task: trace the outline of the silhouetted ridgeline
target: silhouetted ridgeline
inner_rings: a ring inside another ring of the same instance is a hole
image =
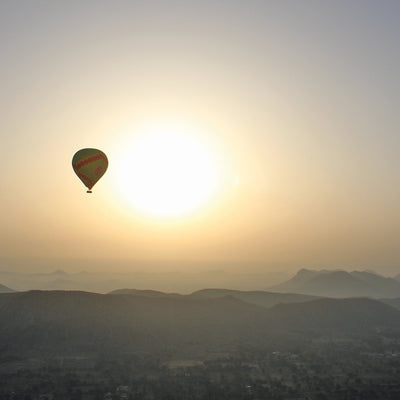
[[[0,293],[5,293],[14,292],[14,290],[4,285],[0,284]]]
[[[368,299],[320,299],[299,303],[277,305],[269,309],[245,302],[232,296],[212,298],[197,298],[193,296],[152,296],[124,294],[101,294],[67,291],[30,291],[30,292],[0,294],[0,354],[23,354],[27,352],[64,353],[101,351],[105,349],[124,352],[164,350],[168,348],[217,348],[221,351],[239,345],[262,346],[281,341],[282,334],[301,337],[308,333],[313,335],[336,334],[362,334],[379,330],[400,329],[400,311],[379,301]]]
[[[318,297],[314,296],[291,293],[278,293],[262,291],[245,291],[221,289],[205,289],[192,293],[191,297],[200,298],[216,298],[226,296],[232,296],[246,302],[269,308],[280,303],[289,303],[304,302],[316,299]]]
[[[291,279],[279,285],[271,287],[270,290],[281,292],[299,293],[318,296],[342,298],[349,297],[360,297],[391,298],[400,297],[400,282],[393,278],[387,278],[377,274],[365,271],[360,272],[358,271],[348,272],[339,270],[335,271],[331,271],[325,270],[317,271],[302,269]]]
[[[304,296],[333,297],[341,298],[350,297],[400,298],[400,282],[397,277],[389,278],[367,271],[358,271],[348,272],[340,270],[311,270],[301,269],[293,278],[278,285],[276,279],[271,281],[270,274],[236,274],[222,271],[191,273],[141,273],[137,272],[129,273],[110,273],[89,272],[69,273],[59,270],[49,273],[19,273],[7,271],[0,271],[0,280],[1,284],[13,289],[21,291],[32,290],[77,290],[100,293],[107,293],[118,289],[118,293],[128,293],[135,294],[133,289],[119,289],[123,287],[143,288],[156,288],[163,291],[167,287],[174,292],[181,293],[197,290],[196,296],[219,297],[225,292],[238,298],[242,298],[247,301],[269,307],[275,303],[271,293],[272,302],[266,297],[265,292],[287,294],[286,300],[282,295],[280,302],[292,302],[291,294],[296,293]],[[241,290],[228,291],[221,289],[215,289],[199,290],[205,287],[230,287]],[[147,295],[159,296],[161,292],[154,290],[148,290]],[[299,301],[307,300],[307,297],[297,297]]]
[[[166,293],[158,291],[149,290],[127,289],[121,289],[110,292],[112,294],[128,294],[151,297],[180,297],[185,296],[194,299],[214,299],[229,296],[233,297],[251,304],[253,304],[268,308],[280,303],[287,303],[302,302],[316,299],[316,296],[312,296],[299,294],[285,293],[277,293],[262,291],[244,291],[224,289],[204,289],[194,292],[189,295],[184,295],[173,293]]]
[[[391,305],[391,306],[396,308],[400,310],[400,298],[396,298],[392,299],[380,299],[380,301],[384,302],[386,304]]]
[[[128,295],[136,295],[150,297],[177,297],[182,296],[181,294],[173,293],[167,293],[159,291],[151,290],[129,289],[118,289],[110,292],[109,294]]]
[[[193,271],[189,269],[185,272],[172,271],[168,272],[147,271],[145,266],[139,271],[125,272],[117,272],[118,264],[112,268],[106,268],[108,272],[95,271],[67,272],[59,269],[48,273],[21,272],[2,270],[0,264],[0,283],[19,291],[34,290],[78,290],[91,292],[104,293],[125,287],[131,287],[144,289],[153,288],[160,290],[170,290],[180,293],[185,293],[211,286],[240,288],[246,290],[257,288],[262,290],[287,278],[285,273],[235,273],[221,270]],[[133,269],[138,266],[130,265],[129,269]],[[123,270],[127,269],[127,265],[123,264]]]

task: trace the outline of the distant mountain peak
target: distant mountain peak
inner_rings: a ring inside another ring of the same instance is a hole
[[[362,296],[378,298],[381,297],[400,297],[400,283],[392,278],[387,278],[375,273],[367,271],[358,271],[348,272],[340,269],[332,270],[325,270],[317,271],[313,270],[301,269],[294,277],[287,281],[269,289],[281,292],[286,292],[298,293],[328,297],[357,297]]]
[[[297,275],[311,274],[317,272],[316,270],[313,270],[305,268],[301,268],[297,273]]]
[[[302,268],[304,269],[300,269],[294,277],[289,280],[297,283],[304,282],[319,274],[319,272],[315,270],[313,270]]]
[[[69,275],[66,272],[60,269],[58,269],[56,270],[50,274],[54,275],[60,275],[64,276]]]
[[[366,269],[366,270],[360,272],[364,272],[369,273],[371,274],[380,276],[380,274],[379,274],[375,271],[370,269]]]

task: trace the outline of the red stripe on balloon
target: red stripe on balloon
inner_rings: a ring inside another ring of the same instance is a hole
[[[78,163],[73,165],[73,166],[76,171],[89,164],[96,161],[103,160],[106,162],[108,161],[105,155],[103,154],[98,154],[96,155],[83,160]]]
[[[91,179],[91,178],[81,173],[77,173],[78,177],[85,183],[85,187],[86,185],[90,190],[94,185],[94,184]]]

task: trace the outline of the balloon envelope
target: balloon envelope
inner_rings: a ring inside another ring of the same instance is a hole
[[[103,176],[106,171],[108,167],[108,160],[105,154],[101,151],[97,149],[88,148],[77,151],[73,157],[72,161],[72,165],[75,172],[80,179],[89,190],[88,193],[99,179]]]

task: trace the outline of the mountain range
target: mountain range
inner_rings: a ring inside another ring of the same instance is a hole
[[[318,297],[314,296],[290,293],[291,294],[283,293],[275,293],[263,291],[244,291],[224,289],[202,289],[185,296],[194,299],[215,299],[229,296],[248,303],[268,308],[281,303],[286,303],[303,302],[316,299]],[[122,289],[109,292],[112,294],[127,294],[150,297],[170,297],[175,298],[184,295],[173,293],[166,293],[158,291],[148,290],[126,289]]]
[[[159,290],[186,293],[208,287],[226,287],[244,290],[263,290],[272,285],[281,282],[289,277],[286,273],[263,272],[259,273],[217,270],[193,271],[187,268],[183,271],[178,270],[166,271],[136,270],[133,264],[131,272],[114,272],[113,268],[108,271],[101,272],[97,271],[66,272],[61,269],[46,273],[25,273],[7,270],[0,271],[0,283],[18,291],[35,290],[77,290],[104,293],[125,287],[131,287],[139,289],[153,288]]]
[[[246,302],[230,295],[212,298],[196,295],[171,295],[151,296],[140,294],[102,294],[73,291],[31,291],[0,294],[0,356],[31,353],[62,354],[107,351],[133,352],[138,351],[183,351],[187,352],[234,348],[238,346],[270,346],[283,341],[303,340],[308,335],[359,335],[387,330],[400,330],[400,311],[389,305],[376,300],[363,298],[345,299],[317,299],[294,303],[278,304],[268,308]]]
[[[339,298],[354,297],[393,298],[400,297],[400,282],[393,278],[388,278],[372,272],[364,271],[358,271],[348,272],[341,270],[337,270],[333,271],[325,270],[316,271],[316,270],[301,269],[294,277],[283,283],[270,287],[269,290],[277,292],[297,293],[318,296]]]
[[[306,300],[315,297],[331,297],[336,298],[359,297],[384,298],[389,299],[400,298],[400,283],[398,276],[391,278],[369,271],[317,270],[301,269],[290,279],[272,286],[267,274],[230,274],[223,271],[213,271],[189,274],[181,274],[173,272],[164,274],[140,273],[123,274],[113,273],[91,273],[83,271],[78,273],[67,273],[61,270],[57,270],[51,273],[38,273],[26,274],[0,271],[0,292],[8,291],[13,289],[21,291],[32,290],[78,290],[102,293],[106,293],[115,290],[126,293],[143,294],[143,290],[149,287],[164,288],[170,291],[185,293],[203,283],[203,287],[217,287],[220,282],[222,287],[240,288],[240,290],[214,289],[203,289],[192,292],[192,297],[205,297],[210,298],[231,295],[239,299],[264,306],[270,306],[280,302],[289,302]],[[148,296],[166,296],[164,292],[154,290],[146,292]],[[256,288],[263,288],[260,290],[246,290],[247,287]],[[137,288],[135,289],[118,289],[125,286]]]

